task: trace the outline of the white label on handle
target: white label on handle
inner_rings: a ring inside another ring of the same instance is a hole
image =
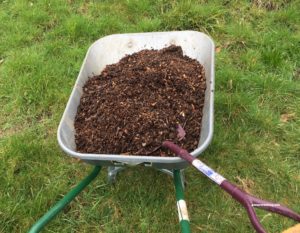
[[[179,221],[185,220],[189,221],[189,218],[186,204],[185,200],[181,200],[177,201],[178,214],[179,216]]]
[[[212,180],[219,185],[225,180],[226,180],[225,178],[217,173],[209,167],[199,160],[198,159],[194,159],[196,160],[193,160],[192,165],[196,168],[201,172]]]

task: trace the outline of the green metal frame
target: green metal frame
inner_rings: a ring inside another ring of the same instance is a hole
[[[96,178],[102,168],[99,166],[95,166],[91,173],[86,177],[75,187],[68,193],[45,214],[32,226],[28,233],[37,233],[41,231],[45,226],[47,224],[67,205],[87,186]],[[176,196],[177,204],[178,208],[179,216],[183,216],[181,210],[177,203],[180,201],[184,201],[184,193],[181,176],[180,170],[174,170],[173,175],[174,173],[174,183],[176,192]],[[190,233],[190,229],[189,220],[184,219],[180,219],[181,231],[183,233]]]
[[[177,204],[178,210],[179,219],[182,233],[189,233],[191,232],[190,228],[190,224],[189,219],[187,215],[187,210],[184,198],[184,194],[183,183],[180,172],[180,170],[175,170],[173,171],[174,177],[174,183],[175,187]],[[184,203],[184,206],[182,206],[178,203]]]
[[[37,233],[41,231],[45,226],[48,223],[68,204],[88,185],[89,185],[94,178],[96,178],[99,173],[101,169],[101,167],[99,166],[95,166],[92,172],[86,177],[75,187],[68,193],[55,205],[41,218],[33,225],[29,231],[29,233]]]

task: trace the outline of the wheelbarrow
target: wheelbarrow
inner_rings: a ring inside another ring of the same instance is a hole
[[[175,31],[171,32],[136,33],[130,34],[117,34],[104,37],[93,43],[88,50],[65,110],[59,125],[57,134],[58,142],[63,151],[70,156],[81,160],[91,165],[95,166],[92,172],[85,178],[72,190],[67,194],[42,217],[35,223],[29,231],[30,233],[39,232],[49,222],[89,184],[99,173],[102,167],[108,167],[108,183],[115,183],[117,174],[128,166],[140,166],[151,167],[170,175],[173,176],[176,194],[177,207],[181,228],[181,232],[186,233],[190,232],[189,218],[186,203],[184,199],[184,169],[189,166],[189,162],[179,157],[170,157],[127,155],[107,154],[98,154],[80,153],[76,151],[74,121],[75,117],[82,93],[82,88],[89,77],[100,74],[106,65],[117,63],[120,59],[126,55],[134,53],[144,49],[161,49],[173,44],[181,46],[185,55],[198,60],[204,66],[206,75],[206,89],[201,126],[201,130],[198,147],[189,154],[194,158],[198,157],[208,146],[212,140],[213,132],[214,75],[214,52],[215,48],[214,43],[210,37],[203,33],[194,31]]]

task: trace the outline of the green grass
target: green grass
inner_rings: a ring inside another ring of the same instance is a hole
[[[72,159],[61,152],[56,141],[56,130],[87,49],[92,42],[108,34],[132,32],[178,30],[190,29],[205,32],[214,39],[217,47],[216,60],[216,85],[214,141],[202,156],[203,160],[231,180],[252,193],[266,199],[276,200],[289,206],[300,212],[300,37],[300,1],[204,1],[134,0],[112,1],[25,1],[0,1],[0,185],[0,232],[24,232],[72,187],[88,173],[91,167]],[[175,203],[175,194],[171,178],[152,169],[137,167],[124,170],[113,187],[107,184],[105,171],[52,222],[46,228],[44,232],[159,232],[171,233],[180,231]],[[190,167],[186,172],[187,185],[186,196],[193,232],[254,232],[243,209],[223,192]],[[265,227],[269,232],[278,232],[293,225],[292,221],[259,211]]]

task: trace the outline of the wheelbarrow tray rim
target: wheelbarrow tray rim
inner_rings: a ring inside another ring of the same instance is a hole
[[[214,91],[214,54],[215,48],[213,40],[205,34],[197,31],[172,31],[168,32],[133,33],[125,34],[115,34],[103,37],[96,41],[89,47],[73,89],[60,122],[57,133],[57,137],[59,145],[65,153],[71,156],[93,164],[102,165],[117,164],[121,166],[127,164],[134,165],[143,163],[150,166],[154,164],[162,168],[167,164],[172,167],[172,164],[187,164],[179,157],[169,157],[130,155],[81,153],[76,151],[74,121],[82,92],[82,87],[89,77],[99,74],[103,70],[106,65],[115,63],[127,54],[131,54],[144,49],[160,49],[171,44],[180,45],[183,49],[184,54],[196,59],[205,66],[207,89],[205,95],[205,99],[203,116],[201,130],[205,127],[205,135],[201,134],[199,144],[197,148],[190,153],[194,156],[199,156],[208,146],[212,140],[213,132],[213,113]],[[103,61],[103,57],[110,58],[108,61]]]

